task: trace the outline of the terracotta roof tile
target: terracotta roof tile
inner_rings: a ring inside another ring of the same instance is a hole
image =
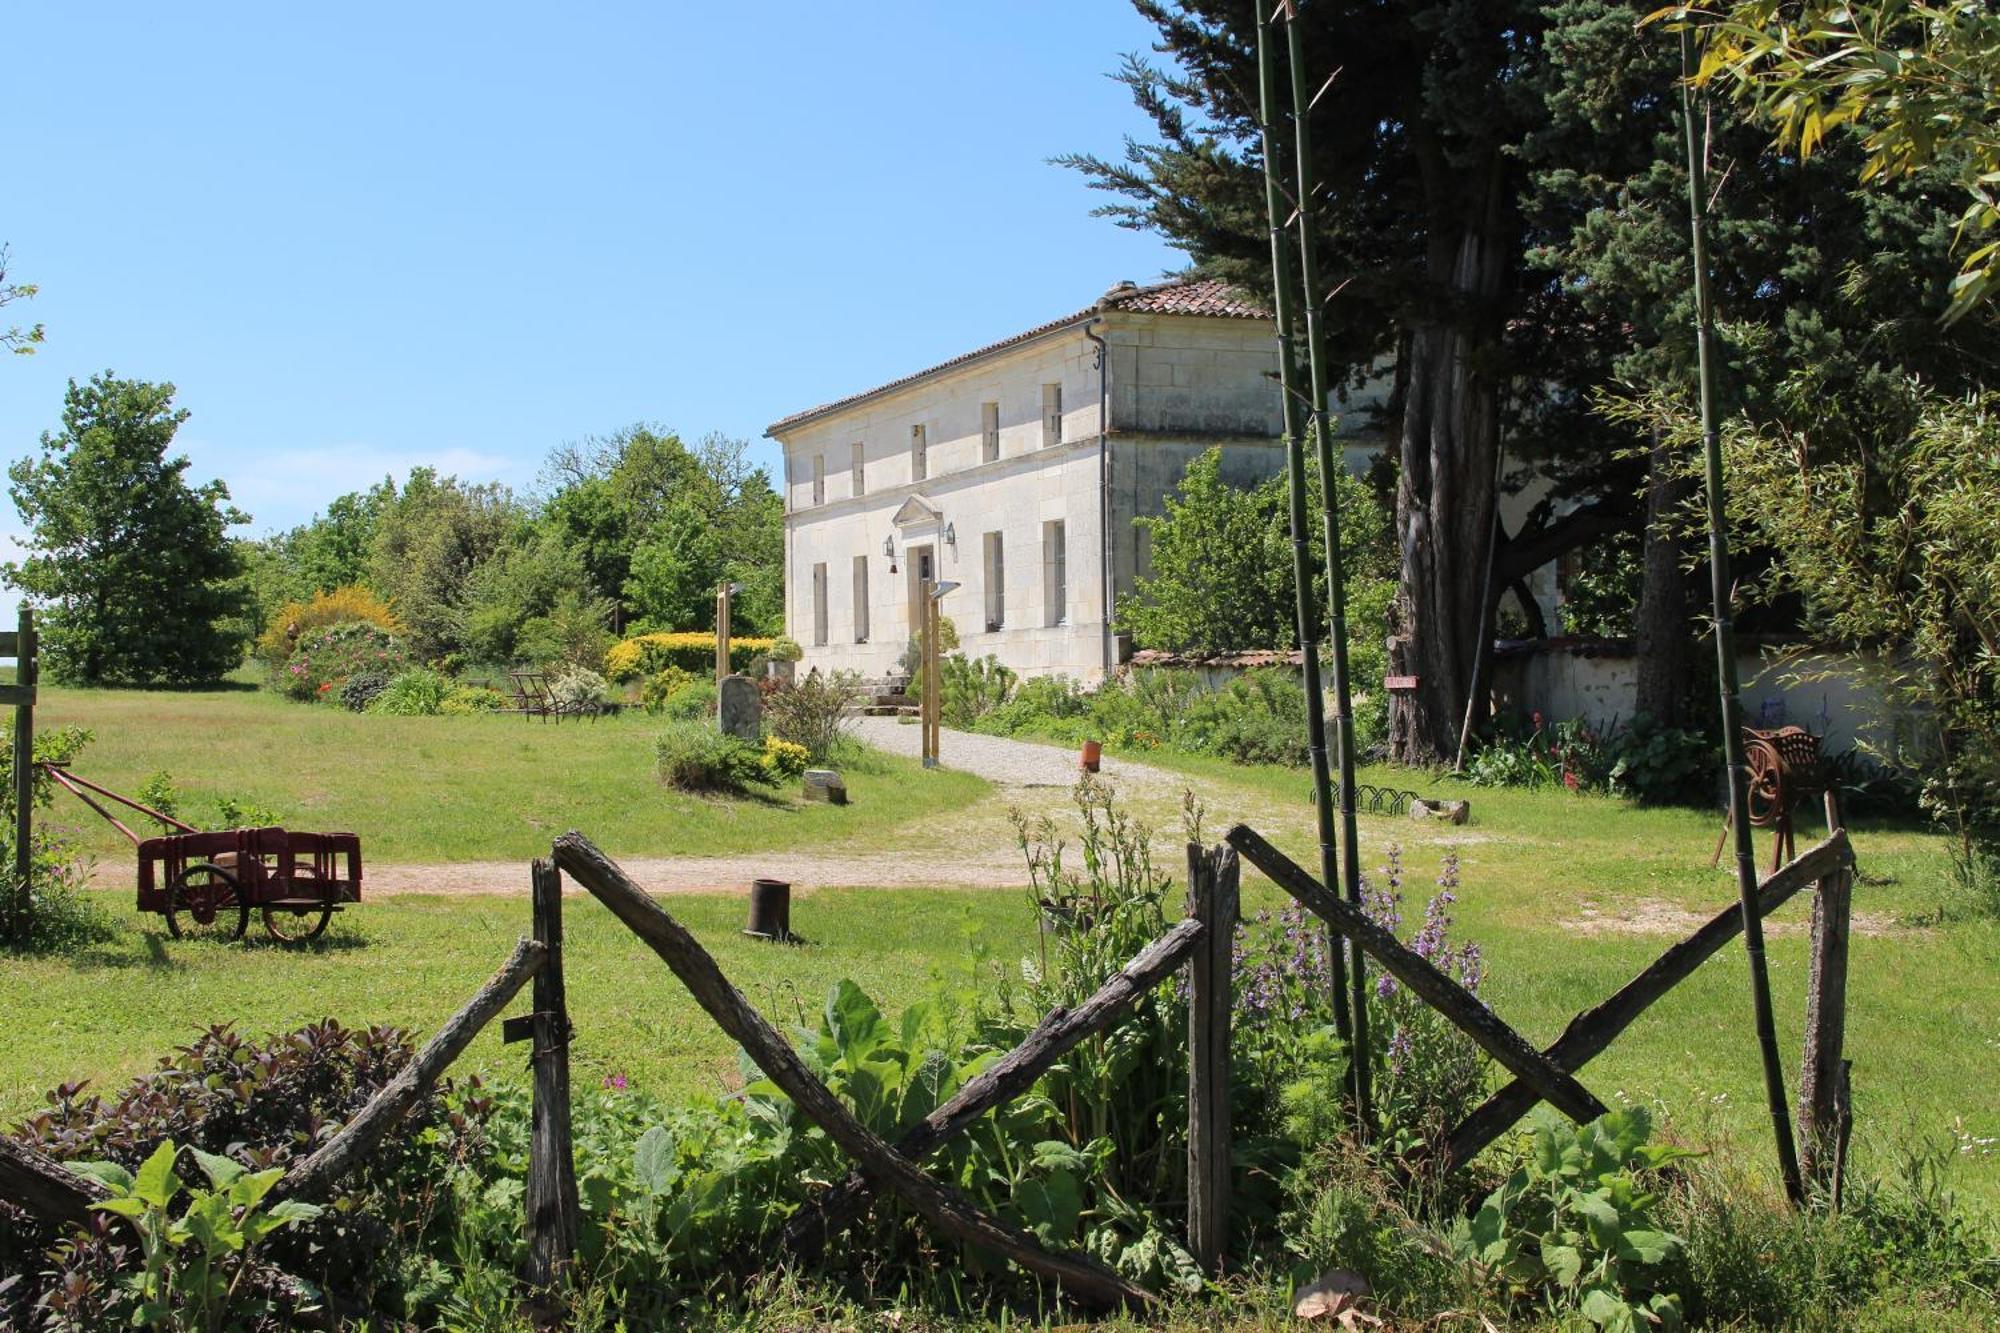
[[[1007,338],[967,352],[901,378],[787,416],[767,427],[767,437],[816,417],[907,386],[947,370],[1080,323],[1109,309],[1136,313],[1204,317],[1266,319],[1270,314],[1251,297],[1217,279],[1197,279],[1166,282],[1144,287],[1124,282],[1110,289],[1095,304]]]

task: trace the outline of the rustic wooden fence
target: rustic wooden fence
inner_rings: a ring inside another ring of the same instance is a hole
[[[1182,967],[1188,968],[1189,1040],[1187,1245],[1206,1272],[1220,1272],[1229,1244],[1231,1180],[1230,1069],[1233,941],[1239,915],[1240,861],[1247,861],[1459,1028],[1514,1077],[1429,1149],[1429,1168],[1444,1173],[1462,1166],[1543,1100],[1580,1122],[1606,1110],[1575,1075],[1651,1005],[1727,944],[1743,927],[1741,908],[1729,907],[1669,949],[1606,1001],[1576,1016],[1555,1043],[1540,1051],[1458,984],[1315,879],[1248,826],[1238,824],[1217,847],[1188,846],[1189,912],[1079,1005],[1047,1014],[1022,1042],[891,1144],[865,1127],[737,990],[691,934],[580,833],[564,834],[531,870],[532,938],[522,939],[500,970],[334,1138],[287,1171],[274,1195],[318,1197],[384,1138],[479,1032],[532,980],[532,1011],[503,1023],[504,1040],[530,1041],[533,1090],[523,1283],[527,1308],[541,1323],[560,1323],[563,1275],[575,1252],[580,1220],[570,1120],[569,1021],[563,979],[562,880],[565,874],[602,903],[659,956],[709,1016],[855,1164],[849,1176],[789,1222],[779,1250],[788,1263],[809,1264],[881,1189],[892,1192],[945,1236],[1004,1255],[1083,1306],[1147,1306],[1150,1294],[1088,1256],[1054,1250],[923,1172],[922,1160],[991,1110],[1026,1092],[1064,1053],[1123,1021],[1138,1001]],[[1767,915],[1810,884],[1816,887],[1800,1129],[1809,1173],[1837,1197],[1850,1117],[1843,1043],[1848,908],[1854,859],[1835,804],[1828,800],[1828,838],[1763,880],[1757,910]],[[54,1222],[82,1222],[103,1188],[0,1135],[0,1197]]]

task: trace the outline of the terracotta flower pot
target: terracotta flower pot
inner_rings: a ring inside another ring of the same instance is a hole
[[[1091,773],[1096,773],[1100,770],[1101,750],[1101,743],[1096,740],[1090,740],[1083,743],[1081,755],[1081,766],[1084,771]]]

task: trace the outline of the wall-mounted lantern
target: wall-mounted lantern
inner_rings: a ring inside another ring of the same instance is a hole
[[[883,552],[889,561],[889,573],[893,575],[899,572],[897,567],[893,534],[884,538],[883,547]]]
[[[943,535],[945,542],[949,546],[955,551],[956,547],[956,542],[955,525],[948,522],[944,528]]]

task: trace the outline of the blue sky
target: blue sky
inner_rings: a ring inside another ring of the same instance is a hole
[[[199,478],[222,476],[260,533],[300,523],[327,499],[418,463],[527,488],[550,446],[639,420],[753,439],[759,462],[776,462],[762,427],[788,412],[885,380],[1084,305],[1118,279],[1148,281],[1183,262],[1159,241],[1087,215],[1101,198],[1044,159],[1070,149],[1112,154],[1146,127],[1108,73],[1149,31],[1121,0],[923,3],[224,5],[55,4],[11,7],[0,141],[0,240],[11,244],[13,279],[41,284],[40,298],[3,316],[45,322],[49,339],[35,356],[0,360],[0,454],[16,459],[57,423],[65,380],[102,370],[174,382],[192,417],[179,436]]]

